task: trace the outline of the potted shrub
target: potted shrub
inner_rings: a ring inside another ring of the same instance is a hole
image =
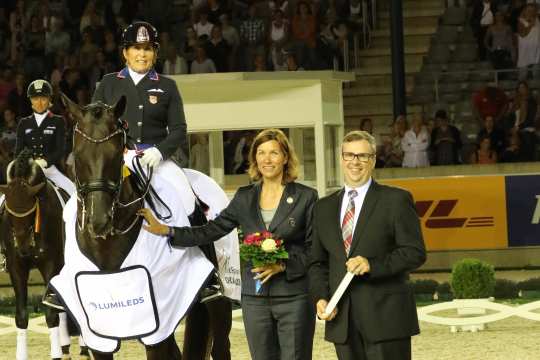
[[[532,278],[518,283],[518,288],[522,298],[540,298],[540,278],[536,277],[538,278]]]
[[[435,280],[427,279],[420,279],[412,282],[412,285],[416,301],[433,301],[434,295],[438,284]]]
[[[485,299],[493,296],[495,284],[494,269],[492,265],[477,259],[466,258],[456,262],[453,266],[451,280],[450,284],[455,302],[461,302],[463,305],[457,308],[458,314],[463,316],[474,315],[482,315],[486,313],[486,309],[472,305],[469,299]],[[461,329],[473,331],[484,329],[484,324],[464,326]]]

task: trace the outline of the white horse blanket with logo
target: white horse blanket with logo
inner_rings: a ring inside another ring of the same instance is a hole
[[[126,268],[141,265],[148,270],[157,307],[159,326],[155,332],[139,338],[145,345],[154,345],[164,340],[173,333],[180,321],[185,315],[213,268],[212,264],[208,261],[198,247],[188,248],[171,248],[166,237],[154,235],[142,229],[136,242],[120,268]],[[92,331],[78,295],[76,284],[76,275],[82,272],[98,272],[99,270],[80,250],[76,239],[77,199],[73,195],[64,208],[64,219],[66,226],[65,265],[60,273],[51,280],[51,284],[60,296],[71,314],[75,317],[87,345],[92,349],[103,352],[116,352],[119,348],[119,340],[113,337],[102,337]],[[190,226],[182,203],[172,200],[179,198],[175,194],[178,190],[170,187],[166,181],[161,181],[159,176],[154,176],[152,183],[158,193],[172,210],[173,218],[166,225],[175,226]],[[146,321],[142,317],[138,321]],[[126,332],[119,330],[119,334]],[[123,324],[114,324],[115,327]],[[101,290],[96,287],[95,291]]]

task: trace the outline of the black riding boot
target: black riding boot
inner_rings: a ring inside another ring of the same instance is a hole
[[[212,274],[208,280],[205,287],[200,292],[200,302],[205,303],[223,297],[223,286],[217,272],[218,264],[217,257],[214,244],[200,245],[199,247],[206,257],[215,267]],[[207,205],[198,199],[197,198],[193,213],[188,217],[191,226],[197,226],[204,225],[207,221],[204,211],[209,208]]]

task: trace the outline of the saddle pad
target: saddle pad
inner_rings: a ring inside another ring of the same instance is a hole
[[[150,275],[147,269],[142,266],[135,265],[116,272],[105,272],[87,271],[79,272],[75,278],[77,293],[88,324],[88,328],[95,334],[102,337],[114,339],[126,339],[139,338],[153,333],[159,328],[159,320]]]

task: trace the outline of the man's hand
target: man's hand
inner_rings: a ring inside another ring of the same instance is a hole
[[[163,158],[161,153],[156,147],[152,147],[145,150],[144,151],[142,156],[140,160],[140,164],[143,166],[148,166],[152,168],[156,166],[161,162]]]
[[[357,256],[353,258],[350,258],[346,263],[348,273],[349,272],[353,273],[358,276],[363,275],[370,272],[370,267],[369,263],[367,259],[361,256]]]
[[[256,279],[262,279],[261,283],[263,284],[267,282],[273,276],[281,272],[285,272],[285,266],[282,262],[278,264],[272,264],[264,266],[254,268],[250,271],[253,273],[259,273],[253,278]]]
[[[42,158],[37,158],[39,159],[35,159],[34,162],[39,165],[42,169],[45,169],[47,166],[48,165],[46,160]]]
[[[333,310],[331,314],[327,315],[325,312],[328,302],[324,299],[319,299],[316,305],[317,311],[317,315],[320,319],[325,321],[329,321],[333,320],[336,316],[338,311],[337,307]]]
[[[169,227],[158,222],[154,215],[152,214],[151,210],[147,208],[143,208],[136,213],[140,216],[143,216],[146,221],[149,225],[143,225],[144,229],[154,234],[159,235],[169,235]]]

